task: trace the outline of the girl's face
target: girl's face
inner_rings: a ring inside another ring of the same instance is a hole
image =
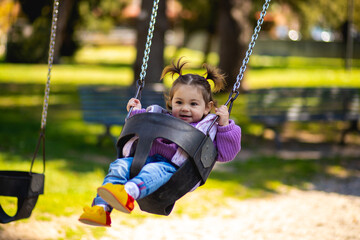
[[[172,115],[183,120],[188,123],[197,122],[201,120],[203,116],[208,114],[213,106],[213,101],[206,104],[202,95],[201,89],[198,87],[190,85],[179,85],[175,91],[173,97],[171,101],[172,111]]]

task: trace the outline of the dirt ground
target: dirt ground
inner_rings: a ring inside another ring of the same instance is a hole
[[[256,240],[272,240],[276,239],[303,240],[360,240],[360,197],[320,191],[299,191],[295,190],[286,194],[267,199],[261,199],[241,201],[229,200],[226,205],[232,208],[216,208],[199,218],[191,218],[185,215],[181,217],[151,217],[139,220],[131,218],[116,214],[113,217],[112,227],[106,229],[105,233],[97,239],[159,240],[164,239],[175,240],[200,240],[204,239],[223,240],[235,240],[239,239]],[[54,219],[50,222],[46,221],[32,221],[25,223],[12,223],[2,227],[0,239],[68,239],[60,227],[64,225],[77,227],[77,216]],[[86,227],[86,231],[81,239],[94,239],[91,235],[92,227]]]
[[[108,240],[113,239],[142,240],[233,240],[353,240],[360,240],[360,162],[355,157],[360,157],[360,147],[347,148],[327,147],[325,152],[322,148],[302,150],[298,152],[290,147],[276,153],[285,158],[296,157],[300,154],[302,158],[312,158],[317,155],[328,154],[338,154],[355,158],[354,167],[357,173],[354,177],[334,180],[324,179],[317,179],[309,191],[292,190],[279,195],[263,199],[238,200],[227,199],[225,203],[220,204],[199,217],[193,218],[185,214],[181,216],[158,217],[154,216],[143,218],[131,218],[131,216],[118,213],[113,214],[112,228],[106,228],[96,239]],[[37,221],[33,219],[22,222],[16,222],[0,226],[0,239],[8,240],[23,239],[27,240],[48,239],[75,239],[66,235],[63,226],[72,226],[76,230],[80,223],[77,221],[78,215],[56,218],[51,221]],[[85,227],[81,226],[85,229],[81,239],[94,239],[93,227]],[[199,204],[196,198],[196,192],[186,200]],[[241,154],[243,158],[251,157],[253,153],[244,150]],[[270,149],[263,149],[264,152],[275,153]]]

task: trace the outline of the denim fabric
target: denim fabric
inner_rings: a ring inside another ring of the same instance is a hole
[[[130,168],[134,157],[122,158],[118,159],[111,163],[109,169],[108,173],[104,179],[103,186],[107,183],[120,184],[124,184],[129,181],[136,183],[140,190],[140,194],[139,199],[143,198],[152,193],[167,182],[176,171],[176,167],[171,164],[167,159],[158,154],[147,158],[146,163],[143,167],[139,174],[135,178],[130,179]],[[102,205],[100,204],[108,205],[102,198],[97,195],[93,202],[93,205]]]

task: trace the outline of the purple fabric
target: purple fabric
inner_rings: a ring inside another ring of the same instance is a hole
[[[218,126],[217,131],[216,137],[214,143],[216,147],[218,152],[217,161],[222,162],[227,162],[233,160],[241,149],[241,128],[232,120],[230,120],[229,125],[225,126]],[[152,155],[158,154],[170,160],[176,152],[178,148],[176,144],[169,141],[165,139],[159,139],[154,140],[149,156],[154,156]],[[132,110],[131,116],[135,114],[144,113],[145,109],[139,110]],[[191,125],[195,127],[197,123],[191,123]]]

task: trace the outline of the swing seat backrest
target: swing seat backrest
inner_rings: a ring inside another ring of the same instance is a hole
[[[163,138],[172,141],[184,150],[189,156],[185,162],[176,172],[168,182],[153,193],[148,196],[137,201],[142,210],[151,213],[162,215],[169,215],[176,201],[188,192],[199,182],[204,184],[214,165],[217,154],[215,147],[211,139],[203,133],[189,124],[181,120],[166,114],[156,113],[141,113],[133,116],[126,121],[117,144],[118,150],[118,157],[122,157],[122,150],[127,141],[135,135],[139,137],[135,152],[130,175],[135,177],[144,165],[149,154],[153,141],[157,138]]]
[[[0,223],[6,223],[17,220],[30,217],[32,211],[36,204],[39,195],[44,193],[44,174],[33,173],[29,172],[15,171],[0,171],[0,196],[17,197],[17,213],[13,216],[9,216],[0,205]]]

